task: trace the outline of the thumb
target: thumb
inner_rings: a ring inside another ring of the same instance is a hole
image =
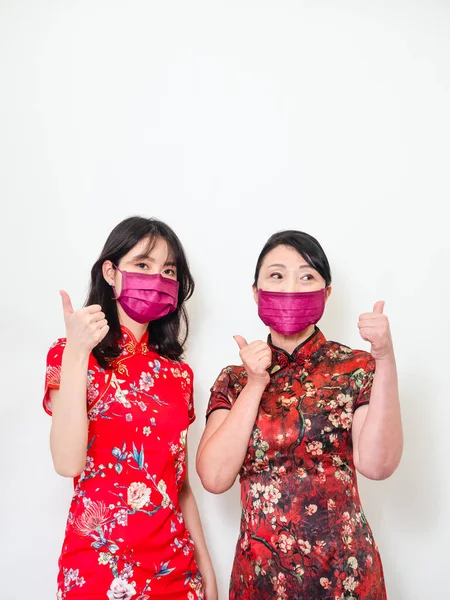
[[[383,314],[384,307],[385,303],[384,301],[379,301],[377,302],[376,302],[373,309],[373,313],[376,314]]]
[[[244,337],[243,337],[239,335],[236,335],[232,337],[235,340],[239,347],[239,349],[243,349],[244,347],[248,345],[248,344]]]
[[[65,316],[73,313],[74,311],[70,298],[67,292],[63,290],[60,290],[59,294],[60,293],[62,300],[63,311]]]

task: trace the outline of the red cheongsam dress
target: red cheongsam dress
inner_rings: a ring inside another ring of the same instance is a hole
[[[74,495],[71,503],[63,546],[59,561],[57,600],[195,600],[203,597],[201,576],[195,563],[193,542],[183,520],[178,497],[185,477],[186,439],[189,425],[195,419],[193,401],[193,375],[189,365],[163,358],[148,345],[148,332],[139,343],[130,331],[122,327],[122,353],[109,370],[102,368],[91,354],[89,362],[87,384],[87,403],[89,424],[86,468],[74,482]],[[51,415],[49,389],[58,389],[65,339],[59,339],[48,352],[44,408]]]
[[[372,533],[361,506],[353,457],[351,429],[354,411],[369,402],[375,365],[370,354],[328,341],[317,328],[314,334],[290,355],[271,344],[273,359],[270,369],[271,379],[263,395],[240,476],[242,512],[241,526],[231,578],[230,595],[231,600],[387,600],[381,561]],[[230,409],[246,384],[247,374],[242,366],[230,366],[223,370],[214,384],[207,414],[219,409]]]

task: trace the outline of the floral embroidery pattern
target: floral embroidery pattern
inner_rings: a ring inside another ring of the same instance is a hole
[[[187,365],[165,359],[152,350],[145,341],[138,343],[124,328],[123,351],[111,370],[102,369],[91,355],[89,362],[86,397],[89,422],[89,439],[85,469],[75,481],[75,489],[68,517],[58,579],[58,600],[70,600],[74,592],[82,587],[84,596],[98,595],[111,600],[157,600],[169,584],[174,600],[198,600],[203,598],[202,580],[194,559],[194,546],[179,508],[178,493],[185,479],[187,430],[194,417],[192,397],[192,373]],[[52,412],[48,389],[58,389],[65,340],[59,340],[49,351],[46,378],[45,410]]]
[[[386,600],[380,557],[360,503],[352,451],[351,428],[354,411],[369,400],[375,362],[369,355],[326,340],[317,329],[315,334],[304,344],[298,347],[291,356],[272,346],[273,357],[270,382],[263,396],[240,476],[242,510],[241,529],[231,578],[230,595],[231,600],[272,599]],[[222,371],[213,387],[208,412],[221,408],[230,409],[246,382],[247,376],[243,367],[227,367]]]

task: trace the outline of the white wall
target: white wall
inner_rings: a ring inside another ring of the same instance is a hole
[[[358,314],[371,308],[376,299],[386,299],[396,343],[406,438],[404,460],[398,472],[389,482],[361,483],[364,503],[383,555],[390,600],[442,599],[448,591],[449,476],[448,317],[450,299],[448,221],[450,145],[450,4],[439,0],[310,2],[292,1],[99,1],[1,0],[0,5],[0,124],[1,358],[0,600],[46,600],[54,595],[57,562],[72,485],[53,473],[48,446],[49,419],[40,407],[47,347],[64,332],[58,289],[64,286],[79,306],[83,300],[91,266],[112,226],[131,213],[159,217],[171,224],[185,243],[198,288],[190,307],[192,326],[188,358],[195,370],[198,419],[191,432],[191,464],[201,432],[209,388],[222,366],[239,360],[231,335],[238,333],[254,338],[265,335],[249,290],[256,257],[269,234],[281,228],[299,228],[318,236],[328,254],[334,271],[334,292],[321,327],[329,338],[363,348],[356,326]],[[203,492],[193,472],[193,479],[224,600],[239,523],[238,488],[219,498]]]

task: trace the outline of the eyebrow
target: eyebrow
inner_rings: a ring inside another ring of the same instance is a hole
[[[132,258],[133,262],[135,260],[146,260],[153,263],[156,261],[149,255],[144,253],[140,253],[142,254],[137,255]],[[165,262],[163,266],[165,267],[169,266],[174,267],[176,267],[176,263],[172,260],[169,260]]]
[[[310,269],[315,270],[313,266],[306,264],[302,264],[304,265],[300,265],[299,269]],[[287,268],[286,265],[279,263],[281,264],[273,264],[268,267],[269,268],[275,267],[280,268]]]

